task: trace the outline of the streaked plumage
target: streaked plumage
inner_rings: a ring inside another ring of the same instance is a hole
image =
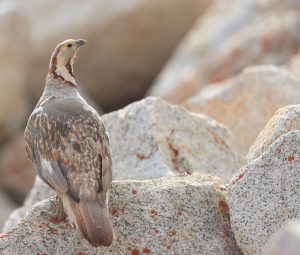
[[[112,169],[111,156],[108,137],[103,122],[95,110],[79,95],[73,73],[73,64],[78,48],[86,42],[83,40],[67,40],[56,47],[51,58],[49,72],[47,76],[45,89],[35,109],[29,118],[25,132],[26,149],[29,157],[33,164],[39,177],[52,188],[56,191],[71,222],[74,222],[86,239],[95,246],[110,245],[114,238],[114,234],[107,207],[106,194],[111,184],[112,176]]]

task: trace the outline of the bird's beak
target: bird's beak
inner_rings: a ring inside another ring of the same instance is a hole
[[[87,41],[83,39],[80,39],[76,40],[76,46],[79,47],[84,45],[88,42]]]

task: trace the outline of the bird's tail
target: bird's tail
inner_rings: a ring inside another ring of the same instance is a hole
[[[70,207],[66,210],[70,220],[74,222],[79,229],[82,234],[92,245],[96,247],[101,246],[110,246],[115,238],[111,221],[110,220],[108,210],[105,202],[101,201],[101,196],[95,201],[90,201],[80,200],[78,203],[68,196],[67,199],[68,205],[65,205],[65,207]]]

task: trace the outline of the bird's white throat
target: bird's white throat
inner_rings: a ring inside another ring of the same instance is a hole
[[[66,81],[73,82],[71,83],[76,84],[75,80],[70,71],[67,67],[66,64],[62,58],[57,58],[57,62],[56,69],[55,71],[58,76],[60,76]],[[73,63],[70,63],[70,68],[72,68]]]

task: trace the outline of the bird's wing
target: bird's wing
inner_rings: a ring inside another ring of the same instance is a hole
[[[49,131],[56,132],[55,127],[54,129],[55,124],[52,120],[48,118],[47,114],[41,111],[36,111],[31,115],[24,133],[25,137],[25,147],[29,158],[32,162],[34,166],[39,177],[46,183],[51,187],[58,192],[62,193],[66,193],[68,190],[68,185],[67,180],[63,173],[61,168],[57,157],[54,151],[52,151],[53,146],[53,142],[51,138],[54,134],[49,133]]]
[[[107,134],[103,124],[97,113],[90,111],[78,114],[78,110],[76,116],[60,112],[54,116],[38,108],[31,116],[25,131],[25,145],[28,155],[35,167],[40,178],[57,191],[61,193],[68,193],[75,201],[79,201],[80,197],[85,197],[97,196],[100,192],[104,194],[104,199],[107,190],[110,186],[112,177],[111,164],[111,156]],[[87,188],[85,183],[90,183]]]

